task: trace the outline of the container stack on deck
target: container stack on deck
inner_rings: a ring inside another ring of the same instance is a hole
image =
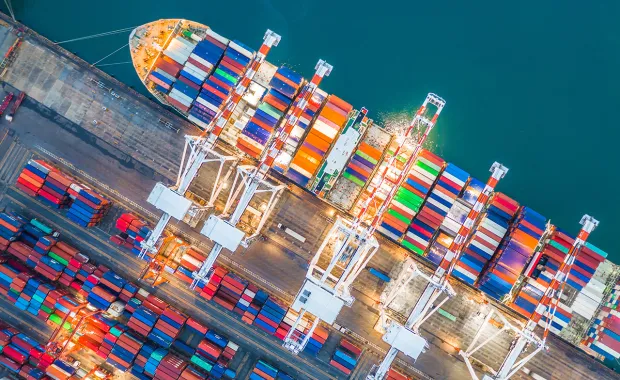
[[[375,148],[367,143],[362,141],[352,157],[342,175],[344,177],[361,187],[363,187],[370,178],[381,158],[383,152]]]
[[[486,210],[479,223],[476,227],[471,238],[456,265],[453,274],[456,277],[473,286],[485,266],[491,259],[502,241],[508,230],[510,221],[518,210],[519,204],[502,193],[495,193],[489,202]]]
[[[286,174],[287,177],[301,186],[306,187],[315,174],[330,149],[332,144],[347,121],[347,115],[354,109],[351,105],[334,95],[330,95],[315,121],[312,125],[302,144],[293,158]]]
[[[303,137],[305,136],[307,128],[311,125],[314,120],[317,113],[321,107],[324,101],[327,97],[327,93],[326,93],[320,89],[316,89],[308,104],[286,141],[281,151],[275,160],[274,169],[282,174],[283,174],[290,165],[292,159]],[[297,98],[294,104],[296,104],[301,100]]]
[[[581,344],[590,350],[609,366],[618,370],[617,362],[620,356],[620,282],[613,286],[609,295],[603,304],[592,325],[589,329],[585,338]]]
[[[443,167],[445,163],[441,158],[426,150],[421,150],[405,180],[403,181],[382,220],[378,230],[398,242],[404,236],[402,245],[410,250],[414,250],[416,241],[416,237],[414,233],[408,230],[411,223],[431,189]]]
[[[351,157],[341,176],[336,179],[334,184],[327,193],[323,192],[319,194],[319,198],[326,199],[345,210],[350,210],[354,205],[356,200],[371,178],[376,169],[380,164],[383,158],[384,152],[392,140],[392,136],[381,127],[373,123],[367,130],[363,139]]]
[[[362,351],[359,347],[356,346],[346,339],[342,339],[339,345],[333,355],[331,359],[330,364],[338,369],[349,376],[357,364],[357,362],[361,355]]]
[[[531,258],[545,229],[546,222],[546,218],[527,207],[522,207],[514,223],[511,225],[507,235],[497,252],[489,263],[483,274],[478,281],[477,287],[489,295],[498,300],[502,300],[502,298],[509,294],[515,284]]]
[[[293,380],[293,378],[284,372],[269,364],[262,360],[259,360],[250,374],[249,379],[252,380]]]
[[[422,256],[426,255],[427,249],[440,226],[469,178],[469,174],[452,164],[447,164],[419,212],[411,223],[408,230],[407,236],[413,239],[407,239],[412,245],[411,249],[417,254]]]
[[[234,90],[237,84],[245,72],[254,54],[255,53],[238,41],[230,41],[227,46],[219,64],[215,70],[204,83],[201,88],[199,97],[194,102],[190,114],[189,119],[205,129],[219,111],[223,109],[227,100]]]
[[[255,111],[250,120],[243,130],[237,141],[237,148],[254,158],[259,158],[277,127],[280,120],[288,109],[296,95],[302,84],[303,79],[300,75],[285,67],[280,67],[275,74],[270,83],[271,88],[264,97],[261,103]]]
[[[177,80],[170,83],[168,83],[160,77],[156,78],[161,80],[166,84],[171,85],[171,88],[166,98],[168,102],[180,110],[187,112],[193,101],[198,96],[198,91],[194,87],[187,84],[186,82],[193,82],[188,77],[192,77],[185,65],[189,57],[192,53],[196,46],[196,41],[191,41],[181,36],[177,36],[171,40],[169,44],[163,52],[165,56],[176,62],[175,69],[179,68],[179,75]],[[164,90],[167,86],[162,86]],[[156,82],[159,87],[160,83]]]

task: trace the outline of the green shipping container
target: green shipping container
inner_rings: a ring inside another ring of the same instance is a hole
[[[356,177],[346,172],[345,171],[342,175],[357,185],[361,187],[362,187],[366,184],[363,181]]]
[[[424,255],[424,251],[420,249],[412,244],[405,240],[403,240],[401,244],[406,248],[416,253],[421,256]]]

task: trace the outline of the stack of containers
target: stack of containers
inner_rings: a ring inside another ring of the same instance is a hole
[[[54,379],[73,379],[73,375],[76,373],[76,369],[66,362],[62,360],[58,359],[54,360],[53,364],[46,368],[46,375]]]
[[[219,73],[214,73],[202,84],[198,98],[193,102],[188,119],[205,129],[213,119],[220,108],[222,96],[220,92],[225,93],[231,90],[231,84]],[[189,59],[192,64],[202,68],[203,71],[210,72],[218,63],[222,57],[226,48],[228,41],[217,35],[218,39],[211,35],[207,35],[204,41],[199,42]]]
[[[123,288],[127,283],[126,281],[112,271],[107,270],[105,273],[101,273],[99,278],[95,273],[99,272],[97,271],[87,277],[86,281],[82,284],[82,289],[87,292],[87,300],[92,306],[101,310],[108,310],[111,304],[116,301]]]
[[[185,283],[190,284],[193,282],[193,272],[198,271],[202,265],[206,258],[206,256],[201,252],[192,247],[190,247],[181,255],[179,265],[175,272],[175,276]]]
[[[252,380],[294,380],[289,375],[262,360],[259,360],[250,374],[249,379]]]
[[[560,266],[574,239],[559,229],[556,228],[549,240],[542,250],[536,253],[525,272],[527,280],[515,298],[514,302],[509,306],[518,312],[528,317],[532,316],[537,306],[542,299],[553,278]],[[559,332],[570,320],[570,314],[559,305],[558,309],[549,329],[553,332]]]
[[[14,328],[0,321],[0,366],[4,367],[24,378],[31,379],[40,379],[44,378],[43,371],[52,363],[53,359],[45,353],[45,348],[33,339]]]
[[[440,231],[428,252],[427,258],[436,265],[440,265],[442,260],[453,241],[453,240],[477,199],[485,184],[475,178],[471,178],[462,194],[456,199],[445,218],[444,218],[440,227]]]
[[[559,268],[575,239],[557,228],[551,239],[540,257],[536,258],[530,266],[530,270],[534,276],[538,275],[537,281],[535,284],[544,284],[544,288],[546,288]],[[604,261],[607,254],[589,243],[586,243],[577,255],[573,265],[566,281],[566,294],[570,291],[577,293],[582,291],[584,287],[588,284],[599,264]],[[558,304],[557,310],[550,324],[550,331],[559,334],[570,322],[573,317],[573,308],[565,303],[565,300],[561,299]],[[549,322],[544,315],[539,322],[539,325],[544,326]],[[539,275],[536,267],[543,262],[544,269]],[[545,289],[539,289],[543,294]]]
[[[378,230],[390,238],[396,241],[400,240],[406,232],[414,217],[419,210],[430,189],[437,178],[445,163],[441,158],[426,150],[421,150],[405,180],[403,181],[389,207],[387,212],[384,214]],[[412,233],[406,236],[401,245],[413,251],[415,239]]]
[[[199,292],[202,297],[208,300],[212,299],[219,288],[220,285],[223,278],[228,272],[224,267],[214,266],[212,270],[213,273],[207,283],[200,282],[196,288]]]
[[[18,218],[5,213],[0,213],[0,251],[4,251],[8,248],[10,243],[20,237],[24,224],[24,222]]]
[[[130,249],[141,247],[140,243],[146,239],[150,235],[151,231],[147,223],[131,213],[123,213],[117,220],[115,225],[122,233],[110,236],[110,241],[120,246]]]
[[[412,250],[421,256],[425,255],[428,247],[447,214],[465,185],[469,178],[469,174],[452,164],[448,164],[442,173],[419,212],[409,226],[407,233],[406,241],[412,244]]]
[[[244,74],[254,54],[249,48],[237,41],[230,41],[218,66],[213,73],[202,86],[199,97],[193,104],[190,114],[190,120],[193,121],[203,128],[207,128],[209,124],[217,113],[225,106],[226,101],[235,88],[237,84]]]
[[[180,332],[188,317],[174,308],[168,306],[160,316],[148,337],[150,339],[162,347],[169,348],[177,337],[179,336]]]
[[[149,75],[148,79],[155,83],[155,89],[166,94],[170,91],[172,86],[177,79],[178,76],[183,67],[183,65],[166,56],[160,56],[154,65],[154,68]]]
[[[248,324],[253,324],[258,314],[263,306],[267,300],[269,296],[265,291],[259,289],[255,294],[253,299],[243,315],[242,320]]]
[[[581,343],[583,346],[587,347],[595,353],[603,358],[603,361],[613,362],[620,358],[620,312],[618,311],[620,304],[620,283],[616,283],[612,288],[608,297],[602,306],[592,325],[588,331],[586,337]]]
[[[317,355],[319,351],[325,343],[329,334],[328,330],[320,326],[317,326],[304,350],[312,355]],[[292,327],[298,317],[299,313],[295,312],[292,308],[289,308],[284,318],[277,329],[275,336],[283,341],[284,339]],[[302,319],[291,336],[292,339],[299,341],[304,340],[312,324],[307,318],[302,318]]]
[[[373,175],[381,165],[385,150],[391,145],[392,135],[385,130],[378,124],[372,122],[370,126],[366,131],[360,144],[365,147],[354,152],[351,158],[355,155],[369,162],[359,161],[366,164],[366,169],[372,169],[367,177],[359,172],[355,175],[353,166],[348,166],[344,168],[342,175],[335,180],[332,186],[326,189],[319,194],[320,198],[327,199],[332,203],[346,210],[351,210],[355,204],[357,199],[368,184],[372,183]],[[375,157],[379,157],[376,164],[373,165],[371,161]],[[356,178],[365,181],[361,182],[352,180],[351,178]],[[343,174],[348,171],[347,177]]]
[[[518,210],[520,204],[501,193],[495,193],[489,202],[487,209],[481,218],[479,223],[476,227],[470,240],[467,244],[458,261],[453,272],[454,276],[473,286],[485,266],[491,259],[498,248],[508,229],[511,221]]]
[[[73,202],[68,210],[67,217],[72,221],[83,227],[91,227],[97,225],[106,214],[110,208],[112,204],[110,201],[94,191],[83,186],[78,192],[78,196]]]
[[[255,285],[250,283],[243,292],[233,311],[242,316],[244,316],[254,299],[259,289]]]
[[[382,156],[382,151],[370,145],[364,141],[362,141],[353,155],[342,175],[343,177],[348,179],[359,186],[364,187],[378,164]]]
[[[55,170],[50,165],[41,160],[36,160],[30,159],[20,174],[17,180],[16,186],[30,196],[35,197],[43,186],[44,183],[50,171]]]
[[[69,191],[70,186],[74,183],[74,180],[70,177],[59,171],[55,170],[50,170],[47,177],[45,179],[44,185],[38,193],[39,197],[47,204],[55,208],[65,207],[70,202]]]
[[[471,177],[462,195],[457,199],[444,219],[440,228],[444,232],[451,237],[455,237],[464,221],[465,221],[468,215],[485,185],[485,184],[478,179]]]
[[[312,126],[303,143],[293,158],[286,174],[287,177],[301,186],[306,187],[317,171],[326,156],[334,141],[347,121],[347,115],[353,110],[353,106],[334,95],[330,95],[317,118]]]
[[[232,273],[228,273],[223,277],[220,288],[218,290],[213,300],[220,305],[228,310],[233,311],[243,294],[249,282]]]
[[[287,308],[276,301],[273,297],[268,297],[254,321],[254,325],[271,335],[275,334],[286,313]]]
[[[139,337],[135,336],[128,332],[122,332],[119,336],[111,339],[114,343],[109,352],[106,361],[122,371],[126,371],[130,368],[137,356],[143,346],[143,341]]]
[[[528,207],[522,207],[515,221],[511,226],[506,238],[480,278],[477,287],[495,299],[500,300],[511,292],[514,285],[519,278],[533,254],[545,229],[546,222],[546,218]]]
[[[362,351],[361,349],[345,339],[342,339],[339,344],[336,350],[331,359],[330,364],[346,374],[347,375],[351,374],[352,371],[356,365],[358,360],[361,355]]]
[[[318,112],[327,96],[325,92],[320,89],[316,89],[307,106],[304,110],[298,121],[293,128],[282,149],[275,161],[273,169],[283,174],[289,166],[293,156],[298,147],[300,142],[305,134],[308,127],[312,122],[317,112]],[[297,104],[301,98],[297,98],[294,104]]]
[[[192,82],[187,79],[190,75],[186,70],[184,80],[177,80],[167,84],[172,86],[167,98],[168,102],[175,107],[185,112],[188,110],[193,100],[197,97],[198,91],[184,82],[187,81]],[[193,51],[196,45],[194,42],[177,35],[169,44],[168,47],[164,50],[163,54],[174,61],[179,65],[185,65],[190,55]],[[183,67],[180,72],[183,74],[185,67]],[[178,77],[181,78],[182,74]],[[162,86],[164,90],[166,88]]]
[[[303,79],[300,75],[285,67],[280,67],[276,72],[270,83],[271,88],[255,111],[247,125],[244,128],[237,141],[237,148],[252,157],[258,159],[268,143],[280,120],[291,104],[293,99],[301,86]]]

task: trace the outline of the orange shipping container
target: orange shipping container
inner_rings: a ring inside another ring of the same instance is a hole
[[[325,135],[316,133],[314,132],[318,132],[313,129],[310,132],[307,136],[304,142],[304,143],[308,143],[322,151],[325,152],[329,149],[331,141],[332,140],[326,140],[324,139]]]
[[[353,107],[353,106],[340,98],[334,95],[330,95],[328,101],[328,102],[333,104],[340,108],[346,112],[348,113],[352,111]]]

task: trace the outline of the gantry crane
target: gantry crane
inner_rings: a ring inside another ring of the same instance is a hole
[[[328,234],[310,263],[305,280],[295,299],[292,307],[299,315],[285,337],[284,346],[295,355],[303,350],[321,320],[332,325],[344,305],[350,306],[354,300],[350,292],[350,286],[376,252],[379,246],[374,234],[383,214],[388,208],[397,191],[400,184],[406,177],[422,146],[434,126],[445,104],[443,99],[434,94],[429,94],[408,127],[399,137],[398,148],[377,177],[379,185],[373,189],[356,217],[350,221],[339,218]],[[401,149],[413,137],[414,149],[398,179],[373,217],[368,216],[369,205],[374,202],[389,174],[395,170],[394,164]],[[315,317],[309,331],[303,336],[295,331],[306,312]],[[435,114],[430,119],[426,116],[429,104],[436,106]],[[325,269],[319,265],[329,262]],[[370,224],[364,224],[366,220],[371,220]],[[424,133],[420,133],[424,128]]]
[[[577,256],[587,240],[590,234],[599,224],[598,220],[586,214],[580,221],[582,227],[577,237],[546,290],[534,313],[524,326],[514,326],[500,313],[493,310],[488,313],[484,321],[467,350],[460,352],[473,379],[479,380],[471,364],[472,355],[481,348],[492,341],[504,331],[511,330],[517,335],[512,343],[510,350],[498,370],[491,375],[484,375],[482,380],[503,380],[508,379],[516,373],[531,359],[543,349],[547,349],[546,345],[549,329],[565,287],[566,281]],[[494,314],[498,316],[504,326],[482,342],[478,344],[482,331],[490,321]],[[543,315],[546,317],[546,321],[541,338],[534,331]],[[536,348],[520,360],[521,355],[531,345]]]
[[[419,332],[419,327],[450,298],[455,294],[448,280],[480,214],[490,197],[498,181],[506,175],[508,169],[495,161],[490,170],[491,175],[486,184],[459,230],[449,249],[436,270],[430,277],[418,270],[413,261],[406,263],[405,275],[399,278],[394,288],[382,301],[380,308],[382,316],[380,321],[386,324],[380,327],[385,328],[385,333],[382,339],[391,346],[385,357],[378,367],[374,367],[366,379],[373,380],[383,380],[387,373],[398,352],[402,352],[413,359],[417,359],[421,353],[425,352],[428,346],[426,340]],[[426,279],[428,283],[403,326],[393,320],[387,322],[385,315],[388,306],[409,281],[416,276],[420,276]],[[442,293],[446,294],[445,298],[436,304],[437,300]]]
[[[156,255],[158,243],[170,219],[184,220],[189,213],[193,203],[184,196],[203,163],[218,162],[219,167],[210,196],[209,205],[212,207],[222,184],[221,175],[226,162],[234,161],[238,158],[223,155],[215,150],[215,144],[220,134],[232,115],[236,107],[249,88],[252,80],[260,68],[272,46],[278,46],[281,36],[268,29],[264,36],[264,42],[254,57],[248,69],[232,94],[226,101],[225,105],[203,132],[197,136],[187,136],[176,184],[169,189],[164,183],[157,183],[148,197],[147,201],[163,212],[161,217],[152,232],[146,240],[142,242],[142,248],[139,258]],[[190,151],[188,156],[188,147]]]
[[[242,244],[245,238],[245,232],[236,227],[242,216],[247,209],[254,195],[267,192],[272,194],[256,230],[258,234],[275,206],[274,198],[285,187],[281,185],[275,185],[267,181],[267,174],[273,165],[277,156],[282,149],[289,135],[324,77],[328,76],[334,67],[320,59],[315,67],[316,71],[311,81],[306,84],[298,96],[299,100],[281,124],[258,166],[237,166],[237,173],[222,215],[218,216],[211,214],[200,232],[213,241],[214,245],[206,260],[198,271],[194,273],[193,288],[202,280],[207,280],[209,273],[221,251],[225,248],[233,252]],[[236,207],[228,219],[224,219],[235,201],[237,201]]]

